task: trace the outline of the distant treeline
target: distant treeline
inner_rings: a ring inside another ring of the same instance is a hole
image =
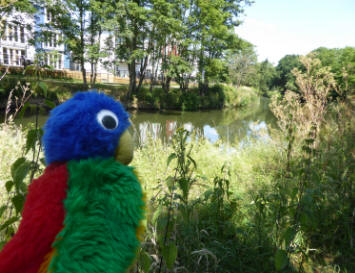
[[[238,85],[254,86],[266,95],[269,90],[276,90],[283,93],[287,90],[298,92],[298,87],[295,83],[295,77],[292,71],[296,68],[304,72],[305,68],[300,61],[299,55],[285,55],[274,67],[268,60],[258,63],[256,60],[256,54],[251,47],[241,51],[240,55],[235,57],[235,76],[230,79]],[[309,55],[320,60],[321,66],[325,69],[329,69],[333,74],[338,86],[342,91],[340,96],[352,96],[355,92],[355,47],[347,47],[340,49],[330,49],[323,47],[314,50],[307,55]],[[339,90],[332,90],[329,95],[335,97],[340,95]]]

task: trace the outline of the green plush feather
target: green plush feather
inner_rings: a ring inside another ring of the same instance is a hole
[[[141,186],[132,168],[119,163],[112,158],[107,159],[96,158],[84,160],[68,162],[67,166],[69,174],[67,197],[64,203],[66,213],[63,230],[59,233],[53,246],[56,252],[50,264],[48,272],[57,273],[68,273],[79,272],[92,273],[96,272],[115,273],[127,272],[128,267],[133,263],[139,243],[136,232],[144,215],[144,205]]]

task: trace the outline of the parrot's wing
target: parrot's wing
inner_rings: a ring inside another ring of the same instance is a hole
[[[42,176],[35,180],[30,184],[28,193],[22,214],[22,218],[17,232],[8,244],[6,244],[0,254],[0,273],[37,273],[44,258],[51,250],[51,246],[56,236],[63,227],[64,213],[63,201],[66,195],[68,175],[66,165],[62,164],[53,164],[46,168]]]
[[[62,273],[83,272],[90,273],[94,272],[117,273],[125,272],[133,262],[140,243],[137,237],[137,232],[144,216],[144,206],[142,189],[132,167],[125,166],[111,159],[87,159],[89,160],[72,161],[68,163],[69,176],[67,198],[64,203],[66,212],[63,230],[59,233],[53,246],[56,252],[49,267],[49,272],[56,273]]]

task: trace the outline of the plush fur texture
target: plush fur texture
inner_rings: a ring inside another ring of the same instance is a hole
[[[66,214],[63,230],[58,234],[57,239],[53,245],[56,251],[56,255],[54,255],[49,267],[49,272],[56,273],[71,273],[75,272],[92,273],[96,272],[115,273],[125,273],[134,260],[139,243],[137,236],[139,232],[144,213],[143,193],[139,182],[132,168],[121,164],[113,159],[94,158],[80,161],[73,160],[68,163],[69,176],[67,197],[64,203]]]
[[[129,116],[120,103],[105,95],[94,92],[79,92],[72,98],[52,110],[49,118],[45,125],[43,139],[45,156],[47,164],[54,162],[62,162],[75,159],[84,159],[97,156],[110,157],[114,155],[120,136],[130,125]],[[106,130],[98,123],[96,115],[99,111],[104,109],[109,110],[116,114],[119,120],[119,124],[117,128],[113,130]]]
[[[16,234],[0,253],[0,273],[102,273],[124,273],[133,262],[139,243],[138,237],[143,233],[141,222],[144,216],[144,201],[141,186],[132,168],[119,163],[112,158],[119,143],[119,138],[129,125],[129,117],[121,105],[105,95],[94,92],[77,93],[72,99],[71,99],[52,110],[50,117],[46,124],[43,138],[46,161],[49,165],[42,176],[31,183],[22,216],[22,220]],[[104,128],[97,120],[97,113],[105,109],[111,111],[117,116],[119,123],[117,128],[110,130]]]
[[[53,164],[47,167],[43,175],[31,183],[22,215],[22,220],[16,234],[0,253],[0,273],[37,273],[44,258],[51,250],[51,246],[56,236],[63,226],[64,217],[65,216],[63,202],[66,196],[68,174],[65,164]]]

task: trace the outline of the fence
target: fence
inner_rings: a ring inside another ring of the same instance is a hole
[[[97,73],[96,78],[96,82],[99,83],[109,83],[128,84],[130,79],[126,78],[122,78],[112,75],[114,74],[108,73]],[[78,80],[83,80],[83,76],[81,71],[63,70],[64,77],[73,79]],[[89,82],[91,75],[91,73],[90,72],[86,72],[86,77]]]
[[[41,72],[41,77],[60,79],[66,78],[83,81],[82,71],[63,70],[46,70]],[[110,83],[125,84],[129,84],[129,78],[121,78],[114,75],[110,73],[97,73],[96,80],[97,83]],[[0,72],[5,71],[7,67],[9,68],[10,74],[23,74],[23,67],[17,66],[4,66],[0,66]],[[31,69],[26,71],[26,75],[35,76],[35,70]],[[90,80],[91,73],[87,71],[86,76],[88,83]]]

